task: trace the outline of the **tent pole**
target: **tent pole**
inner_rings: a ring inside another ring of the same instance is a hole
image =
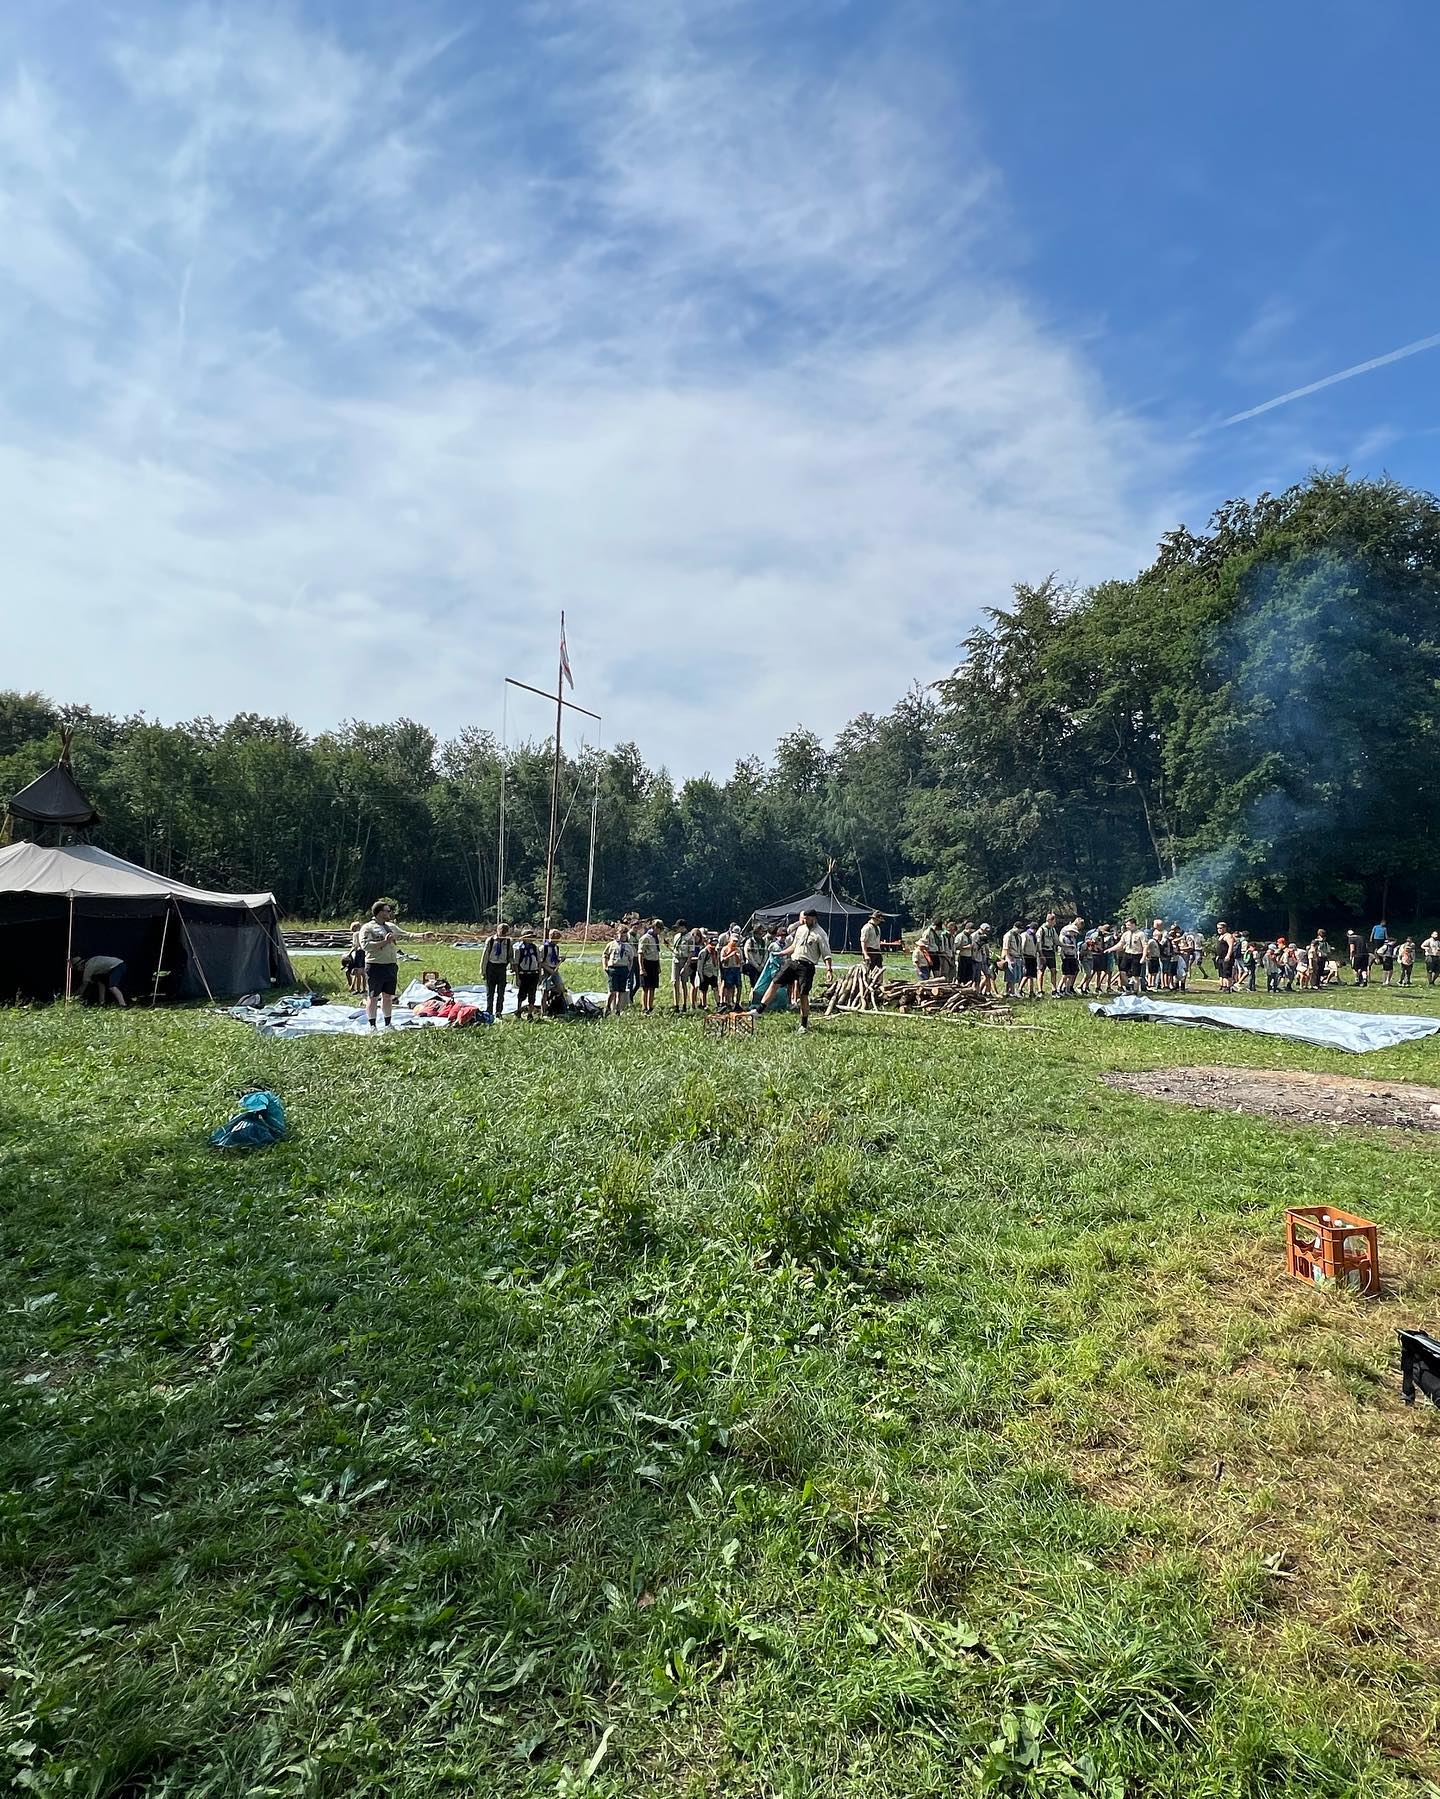
[[[170,915],[174,902],[172,901],[167,907],[162,928],[162,938],[152,991],[152,1009],[158,1001],[158,986],[164,967],[165,950],[168,937],[168,928]]]
[[[72,998],[73,980],[73,967],[72,962],[73,952],[74,916],[75,897],[73,888],[69,895],[69,902],[65,978],[65,1004],[69,1004]]]

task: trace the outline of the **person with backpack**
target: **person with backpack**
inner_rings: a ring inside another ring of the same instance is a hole
[[[1022,924],[1016,919],[1001,937],[1001,956],[1006,996],[1011,999],[1017,995],[1023,976],[1021,943],[1022,937]]]
[[[1075,916],[1059,933],[1061,980],[1056,992],[1073,996],[1081,971],[1081,951],[1085,920],[1080,916]]]
[[[1039,998],[1043,993],[1043,979],[1040,973],[1040,954],[1037,928],[1032,923],[1026,923],[1020,934],[1020,944],[1023,973],[1020,989],[1022,996],[1028,987],[1030,997]]]
[[[1043,922],[1035,931],[1039,962],[1039,975],[1038,992],[1043,995],[1045,988],[1045,978],[1048,972],[1052,997],[1057,987],[1057,962],[1059,943],[1056,913],[1052,911],[1047,913]]]
[[[661,920],[655,919],[645,926],[639,937],[637,946],[638,978],[642,1012],[647,1015],[652,1014],[659,985],[661,960]]]
[[[517,996],[517,1017],[523,1015],[533,1020],[538,1017],[537,998],[542,971],[542,953],[533,928],[527,928],[522,933],[520,942],[515,946],[513,959],[516,976]]]
[[[486,1009],[497,1022],[503,1014],[505,993],[508,982],[509,970],[514,959],[514,947],[508,923],[500,923],[494,933],[486,939],[482,954],[483,977],[486,990]]]

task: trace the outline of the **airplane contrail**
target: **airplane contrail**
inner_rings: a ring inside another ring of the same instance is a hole
[[[1222,428],[1242,422],[1338,383],[1440,346],[1440,332],[1387,353],[1352,366],[1222,419],[1217,428]]]

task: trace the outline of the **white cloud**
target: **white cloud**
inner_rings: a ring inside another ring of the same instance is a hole
[[[270,11],[255,38],[199,12],[162,48],[142,31],[102,46],[131,101],[112,118],[85,114],[54,57],[0,120],[34,168],[53,127],[70,150],[33,182],[33,220],[77,258],[69,268],[30,245],[28,290],[49,307],[45,384],[14,368],[0,377],[0,529],[7,547],[7,680],[115,709],[184,714],[285,709],[307,726],[407,712],[443,731],[498,720],[501,675],[547,679],[558,609],[566,607],[581,700],[678,772],[724,768],[801,719],[826,732],[948,667],[968,625],[1018,578],[1109,575],[1139,562],[1169,507],[1147,505],[1172,473],[1134,423],[1112,412],[1081,358],[988,271],[1004,245],[997,179],[976,153],[956,97],[905,58],[815,71],[758,55],[748,6],[723,8],[724,41],[700,40],[686,8],[551,10],[521,53],[434,33],[405,57],[337,41]]]

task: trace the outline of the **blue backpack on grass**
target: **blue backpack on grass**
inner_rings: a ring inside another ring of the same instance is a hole
[[[287,1130],[284,1108],[278,1095],[268,1090],[255,1090],[241,1096],[239,1112],[227,1123],[212,1133],[210,1140],[212,1146],[223,1149],[267,1146],[285,1138]]]

